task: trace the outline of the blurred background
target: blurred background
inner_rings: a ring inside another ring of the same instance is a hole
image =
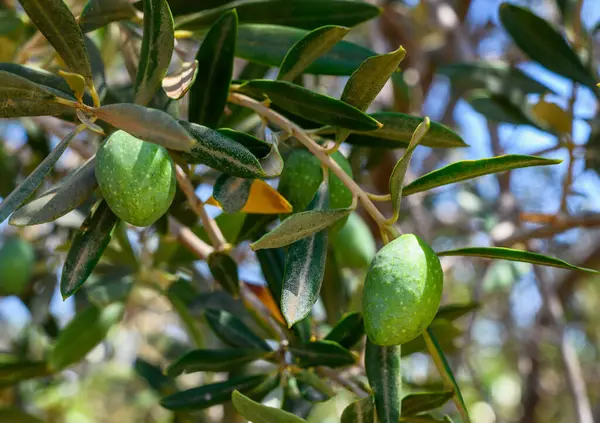
[[[430,117],[455,129],[471,147],[451,150],[418,148],[412,163],[410,179],[457,160],[484,158],[508,153],[541,155],[564,160],[561,165],[512,171],[407,197],[401,223],[402,230],[419,234],[438,250],[471,245],[525,246],[586,267],[600,269],[600,138],[596,127],[597,99],[590,90],[534,63],[517,48],[499,22],[499,0],[410,0],[373,2],[384,8],[380,17],[355,28],[347,38],[382,54],[403,45],[407,52],[402,69],[386,87],[369,110],[392,110]],[[441,260],[445,271],[444,303],[480,303],[477,312],[461,318],[445,330],[442,341],[461,386],[474,423],[515,422],[591,422],[600,417],[600,278],[569,270],[536,271],[528,264],[450,257]],[[119,289],[130,290],[125,318],[83,362],[51,379],[34,379],[0,389],[0,404],[19,404],[46,422],[168,422],[172,415],[158,405],[159,393],[169,387],[152,385],[147,375],[185,351],[190,341],[184,326],[168,301],[151,288],[128,279],[119,279]],[[54,334],[88,303],[103,302],[104,291],[92,287],[63,302],[56,286],[68,241],[86,215],[77,210],[54,223],[18,229],[0,224],[0,246],[16,236],[28,241],[36,251],[32,276],[23,295],[0,297],[0,360],[17,355],[33,360],[41,359]],[[0,197],[6,196],[44,157],[66,131],[61,122],[52,118],[0,120]],[[535,0],[511,2],[531,8],[536,14],[555,24],[579,49],[579,53],[596,71],[600,49],[600,2],[596,0]],[[34,62],[48,46],[38,40],[37,44],[25,44],[35,32],[23,13],[15,14],[12,0],[0,0],[0,62],[16,61],[24,55]],[[343,150],[354,167],[356,177],[367,191],[384,193],[399,151],[355,148]],[[117,53],[123,40],[119,23],[91,34],[105,63],[108,85],[117,86],[128,79],[123,58]],[[520,89],[461,65],[466,63],[516,67],[548,88],[541,92],[519,92],[519,103],[509,107],[501,101]],[[140,261],[156,262],[159,247],[178,248],[176,242],[145,231],[122,228]],[[48,182],[48,187],[88,158],[92,143],[83,139],[64,155]],[[423,354],[416,353],[403,360],[407,382],[422,385],[436,369]],[[265,284],[258,260],[245,243],[236,248],[242,280],[257,284]],[[191,277],[201,290],[210,290],[211,277],[205,262],[173,264],[173,259],[167,264]],[[305,84],[338,97],[346,80],[339,77],[306,77]],[[572,136],[559,138],[524,119],[524,109],[552,127],[567,127]],[[213,408],[207,421],[228,421],[226,408]],[[193,58],[198,41],[187,40],[181,48]],[[66,0],[76,16],[86,3],[82,0]],[[198,192],[202,200],[211,196],[211,185],[200,185]],[[183,377],[183,383],[195,386],[197,374]],[[208,343],[217,342],[208,330],[200,328]],[[350,272],[342,278],[359,281],[362,275]],[[245,61],[239,60],[237,73],[244,69]],[[221,212],[211,207],[214,217]]]

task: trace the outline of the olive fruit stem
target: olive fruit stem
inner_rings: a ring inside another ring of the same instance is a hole
[[[302,128],[268,107],[264,104],[240,93],[233,92],[229,94],[228,101],[234,104],[254,110],[258,114],[267,119],[294,137],[304,145],[317,159],[331,170],[358,199],[366,210],[380,227],[383,233],[389,234],[391,238],[395,238],[400,235],[400,231],[393,226],[386,223],[386,219],[381,213],[371,200],[366,192],[327,154],[327,150],[318,145]]]

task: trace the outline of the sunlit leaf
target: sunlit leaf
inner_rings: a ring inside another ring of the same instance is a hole
[[[377,416],[380,423],[396,423],[400,420],[402,400],[402,382],[400,362],[401,360],[401,346],[381,346],[373,344],[367,339],[365,355],[365,367],[368,380],[374,395]]]
[[[234,213],[242,210],[249,198],[251,187],[253,183],[253,179],[247,179],[239,178],[227,175],[221,175],[215,182],[213,190],[213,196],[223,210],[229,213]]]
[[[74,95],[78,101],[82,102],[85,89],[86,80],[80,75],[75,73],[69,72],[61,71],[58,73],[65,79]]]
[[[433,410],[442,406],[453,397],[454,393],[451,389],[450,391],[435,392],[413,393],[406,396],[402,399],[402,416],[408,416],[415,415],[432,410]]]
[[[89,0],[79,18],[79,25],[84,33],[92,31],[105,26],[110,23],[124,20],[128,20],[136,16],[136,10],[128,0]]]
[[[185,96],[195,82],[198,72],[198,60],[193,60],[195,61],[184,63],[179,70],[166,76],[162,81],[162,85],[163,89],[168,96],[173,99],[178,100]]]
[[[341,423],[374,423],[375,419],[375,406],[373,396],[369,396],[354,402],[346,407],[341,416]]]
[[[306,421],[297,416],[280,409],[266,406],[256,402],[247,397],[238,391],[234,391],[232,397],[233,405],[240,414],[253,423],[304,423]]]
[[[572,132],[573,118],[569,113],[556,104],[548,102],[542,99],[533,105],[531,111],[536,118],[541,121],[546,123],[553,131],[559,134],[569,134]]]

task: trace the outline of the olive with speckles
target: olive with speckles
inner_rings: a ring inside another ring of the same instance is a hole
[[[96,157],[96,176],[102,194],[113,212],[122,220],[136,226],[148,226],[157,221],[169,208],[173,200],[176,189],[176,180],[174,164],[167,151],[164,147],[141,140],[123,131],[119,130],[110,135],[98,150]]]
[[[279,181],[278,190],[290,203],[293,208],[293,213],[304,211],[313,198],[323,180],[323,176],[321,163],[312,153],[305,149],[298,148],[293,151],[287,159]],[[329,208],[333,209],[340,208],[346,208],[351,205],[353,196],[351,192],[338,177],[329,171]],[[352,170],[346,158],[338,151],[330,156],[352,178]],[[343,226],[347,219],[347,217],[335,223],[331,229],[335,232]]]
[[[366,334],[373,343],[384,346],[400,345],[408,342],[420,335],[431,323],[439,308],[443,286],[443,273],[438,256],[424,241],[412,234],[404,234],[383,247],[376,255],[367,274],[363,294],[363,313]]]

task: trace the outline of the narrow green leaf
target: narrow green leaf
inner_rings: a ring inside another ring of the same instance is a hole
[[[290,347],[289,350],[294,356],[300,366],[305,367],[325,366],[332,367],[342,367],[352,365],[356,363],[356,359],[350,351],[337,343],[332,341],[320,340],[297,346]]]
[[[423,122],[423,118],[396,112],[377,112],[370,115],[384,126],[376,131],[364,132],[352,132],[345,141],[350,144],[368,147],[399,148],[406,148],[408,145],[416,128]],[[431,122],[430,129],[425,136],[421,144],[428,147],[447,148],[466,147],[467,145],[460,136],[449,128],[439,123]],[[330,134],[335,133],[335,129],[331,128],[327,128],[319,132],[322,134]]]
[[[391,194],[393,214],[393,221],[397,220],[400,212],[400,208],[405,177],[409,167],[411,159],[415,149],[423,140],[430,127],[430,121],[428,117],[425,117],[423,122],[417,127],[407,148],[403,155],[395,166],[390,176],[389,183],[389,189]]]
[[[380,13],[380,9],[368,3],[344,0],[330,0],[326,1],[316,0],[238,0],[217,8],[185,16],[177,20],[177,29],[196,31],[211,25],[225,12],[235,8],[239,16],[240,23],[262,23],[282,25],[308,29],[312,29],[326,25],[352,26],[375,17]]]
[[[212,350],[200,349],[191,351],[178,359],[167,368],[166,374],[171,377],[175,377],[185,373],[191,373],[203,371],[218,372],[225,371],[229,371],[237,367],[259,359],[265,358],[269,353],[263,350],[245,349],[226,349]]]
[[[265,157],[271,152],[272,148],[272,144],[265,141],[249,134],[231,129],[227,128],[221,128],[216,131],[242,145],[252,152],[253,155],[258,158],[261,159]]]
[[[362,314],[358,312],[354,312],[344,315],[339,321],[331,330],[324,339],[336,342],[345,347],[346,348],[351,348],[359,342],[365,334]]]
[[[374,423],[375,419],[375,405],[373,397],[369,396],[354,402],[346,407],[341,416],[341,423]]]
[[[412,393],[406,396],[402,400],[402,416],[413,416],[425,412],[433,410],[442,406],[453,397],[454,391],[449,391],[417,393]]]
[[[485,89],[494,93],[505,93],[516,90],[520,91],[525,94],[542,94],[553,91],[551,89],[529,76],[519,69],[513,66],[510,66],[503,62],[496,62],[476,61],[478,62],[448,64],[439,67],[436,71],[450,78],[453,87],[459,90]]]
[[[500,6],[499,16],[502,24],[519,48],[529,57],[551,71],[576,81],[580,82],[596,91],[596,79],[590,71],[581,61],[577,54],[555,27],[545,20],[539,17],[526,8],[506,3]]]
[[[82,359],[105,338],[110,328],[119,321],[121,320],[125,307],[121,304],[113,304],[103,309],[91,306],[76,314],[66,327],[60,331],[53,349],[50,354],[49,362],[52,369],[58,371],[70,366],[76,363]]]
[[[83,34],[73,15],[63,0],[18,0],[30,19],[54,48],[61,57],[70,70],[83,76],[89,85],[92,81],[92,74],[89,60],[84,42]]]
[[[239,91],[258,97],[267,98],[275,105],[286,111],[306,119],[326,125],[330,125],[354,130],[369,131],[380,128],[381,124],[375,119],[354,107],[324,94],[320,94],[286,81],[258,80],[251,80],[240,86]]]
[[[179,100],[185,96],[195,82],[198,72],[198,61],[196,60],[191,62],[183,63],[182,67],[177,71],[166,76],[162,81],[162,87],[168,97],[175,100]]]
[[[193,164],[204,164],[229,175],[244,178],[255,178],[272,177],[277,176],[276,170],[272,173],[264,169],[258,159],[245,147],[238,142],[219,132],[207,127],[183,121],[179,122],[197,142],[193,147],[190,152],[182,154],[183,159],[188,163]]]
[[[189,152],[192,147],[196,146],[196,140],[172,117],[168,114],[160,110],[148,108],[138,105],[127,103],[119,103],[103,106],[99,108],[93,109],[95,115],[119,129],[123,130],[136,137],[146,141],[155,143],[169,149],[178,151]]]
[[[316,29],[308,33],[293,45],[287,53],[282,62],[277,78],[279,80],[292,82],[299,76],[318,58],[333,48],[351,29],[349,28],[332,25],[328,25]]]
[[[318,299],[323,279],[327,254],[327,231],[323,229],[308,236],[293,242],[288,248],[286,258],[281,301],[281,310],[289,328],[310,314],[313,306]],[[327,210],[328,205],[329,192],[324,182],[307,208],[306,212]]]
[[[259,385],[266,379],[267,375],[253,375],[255,376],[234,377],[222,382],[204,385],[199,387],[176,393],[161,399],[160,404],[167,409],[177,411],[186,411],[201,410],[212,406],[230,401],[233,391],[248,392]]]
[[[174,35],[173,20],[167,0],[144,0],[144,30],[139,65],[134,88],[135,94],[135,103],[145,105],[153,98],[168,70],[174,48]]]
[[[470,418],[459,387],[457,382],[442,349],[436,339],[430,327],[423,334],[429,352],[446,385],[453,390],[454,394],[453,399],[460,413],[464,423],[470,423]]]
[[[18,361],[14,362],[0,363],[0,387],[7,386],[20,382],[20,381],[47,376],[52,373],[51,372],[48,367],[48,363],[44,361]]]
[[[42,183],[45,176],[51,171],[55,164],[62,155],[74,137],[82,130],[80,126],[59,143],[56,148],[52,151],[20,185],[0,203],[0,223],[5,220],[35,192]]]
[[[222,310],[216,310],[210,309],[205,312],[207,322],[215,334],[225,343],[233,347],[253,349],[260,349],[266,351],[272,351],[268,344],[264,340],[259,337],[239,319],[230,313]]]
[[[308,31],[287,26],[254,24],[248,24],[239,26],[238,33],[238,39],[236,49],[236,56],[257,63],[272,67],[279,67],[290,49],[310,32]],[[340,41],[330,50],[319,57],[305,69],[303,73],[322,75],[349,75],[357,69],[363,61],[376,53],[364,47],[348,41]],[[255,79],[263,76],[250,76],[244,79]]]
[[[452,304],[441,306],[435,316],[434,321],[437,319],[444,319],[450,321],[452,321],[464,315],[476,310],[480,307],[480,303],[466,303],[464,304]]]
[[[93,157],[85,164],[60,181],[58,185],[45,192],[30,202],[27,203],[13,213],[9,220],[9,224],[16,226],[25,226],[34,225],[51,222],[65,215],[85,202],[92,194],[98,185],[95,176],[95,160]]]
[[[537,265],[541,265],[588,272],[598,274],[597,270],[580,267],[570,264],[565,261],[555,258],[536,253],[525,251],[499,247],[472,247],[439,252],[437,253],[440,256],[471,256],[494,259],[499,259],[531,263]]]
[[[429,326],[443,350],[450,354],[457,351],[456,342],[462,334],[464,332],[456,326],[451,321],[444,319],[435,319]],[[402,356],[404,357],[419,352],[423,352],[427,350],[427,347],[424,339],[422,335],[419,335],[418,337],[407,343],[402,345]]]
[[[83,33],[90,32],[103,27],[110,23],[125,20],[129,20],[136,16],[136,10],[128,0],[89,0],[79,18],[79,25]]]
[[[118,276],[109,275],[94,283],[86,285],[86,295],[90,303],[100,308],[104,308],[111,304],[120,302],[125,303],[133,287],[133,279],[130,275],[118,277]]]
[[[562,162],[562,160],[550,159],[541,157],[522,155],[506,155],[496,157],[477,160],[460,161],[428,173],[418,178],[403,188],[402,195],[407,196],[416,193],[430,190],[435,188],[476,178],[485,175],[503,172],[514,169],[538,166],[554,165]]]
[[[231,10],[218,19],[207,33],[196,55],[196,60],[201,64],[196,81],[190,90],[189,105],[189,121],[198,124],[204,125],[213,128],[217,127],[220,118],[226,105],[233,71],[237,34],[238,16],[235,10]]]
[[[63,268],[60,287],[63,300],[74,294],[83,284],[91,274],[109,243],[111,239],[112,231],[119,220],[105,201],[101,201],[90,213],[83,223],[73,239]]]
[[[39,68],[12,63],[0,63],[0,71],[8,72],[37,84],[57,95],[67,98],[74,101],[75,99],[70,88],[65,79],[58,75],[49,72]],[[6,76],[0,79],[2,82],[1,86],[8,85]],[[91,96],[86,98],[84,97],[86,103],[91,104]]]
[[[31,414],[27,413],[16,407],[5,407],[0,409],[0,423],[44,423],[41,419]]]
[[[236,298],[239,296],[239,280],[237,264],[233,258],[229,254],[222,252],[214,252],[208,257],[207,261],[210,271],[213,276],[222,287]]]
[[[400,419],[401,411],[402,387],[401,368],[400,364],[401,358],[401,346],[380,346],[373,344],[367,339],[365,354],[365,367],[368,380],[374,395],[377,416],[380,423],[397,423]]]
[[[160,367],[150,363],[141,358],[137,357],[134,365],[134,369],[137,374],[146,381],[151,388],[160,395],[170,395],[176,391],[176,387],[174,381],[166,376],[164,374]]]
[[[304,420],[297,416],[280,409],[266,406],[256,402],[247,397],[238,391],[234,391],[232,397],[232,401],[234,406],[239,413],[248,420],[254,423],[306,423]]]
[[[482,90],[475,90],[468,96],[467,100],[472,107],[491,121],[508,123],[519,125],[528,125],[546,131],[551,132],[549,127],[535,118],[526,102],[524,97],[519,100],[509,98],[503,94],[496,94]]]
[[[224,211],[230,213],[234,213],[240,211],[249,199],[250,189],[254,180],[235,177],[224,174],[217,178],[213,190],[213,196],[219,203]]]
[[[321,393],[327,397],[333,397],[337,395],[337,393],[331,386],[328,379],[324,379],[317,375],[314,371],[308,370],[303,370],[294,374],[295,378],[300,384],[304,384],[311,387],[318,392]]]

